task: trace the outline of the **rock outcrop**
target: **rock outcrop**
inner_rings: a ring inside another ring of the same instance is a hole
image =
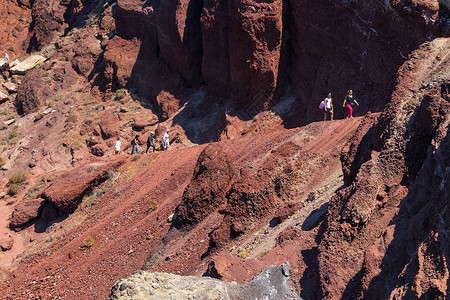
[[[60,176],[48,187],[42,192],[42,197],[52,203],[56,208],[65,213],[72,213],[78,206],[81,203],[83,196],[92,191],[94,187],[106,180],[108,177],[108,171],[115,169],[123,163],[123,160],[119,160],[111,163],[93,163],[65,172]]]
[[[35,199],[28,199],[18,204],[14,209],[10,222],[9,226],[13,228],[19,227],[24,225],[36,218],[38,216],[44,205],[45,200],[41,198]]]
[[[9,70],[11,74],[14,74],[25,75],[26,71],[27,71],[35,67],[39,64],[44,62],[46,58],[40,55],[31,55],[21,62],[16,65],[10,69]]]
[[[331,299],[336,297],[387,298],[397,295],[404,297],[444,299],[447,294],[448,270],[446,266],[448,238],[440,224],[447,224],[448,213],[445,207],[449,200],[447,178],[448,169],[445,165],[449,158],[448,145],[448,125],[450,121],[449,74],[450,41],[446,39],[437,39],[432,42],[426,43],[412,53],[409,60],[403,64],[398,73],[398,81],[390,103],[373,126],[362,139],[355,154],[349,156],[358,170],[357,175],[348,177],[348,187],[338,193],[330,202],[325,233],[319,247],[319,265],[322,294],[324,298]],[[424,274],[434,273],[433,279]]]
[[[36,69],[34,70],[30,70],[24,77],[19,87],[17,92],[17,96],[15,100],[16,109],[19,114],[24,115],[37,111],[41,106],[45,105],[47,101],[50,101],[52,93],[49,86],[45,84],[42,75],[45,72],[41,69]]]
[[[219,299],[223,300],[232,299],[300,299],[295,287],[295,279],[292,274],[289,264],[286,263],[281,266],[270,266],[252,279],[249,283],[241,284],[231,283],[205,277],[181,276],[164,273],[148,273],[144,271],[138,271],[128,278],[120,280],[114,284],[108,299],[112,300],[139,299],[194,299],[198,298],[203,299]]]
[[[186,189],[183,195],[182,202],[177,209],[177,216],[182,224],[194,224],[201,221],[213,211],[217,209],[222,205],[226,203],[226,195],[231,186],[232,180],[234,176],[234,169],[232,165],[230,157],[224,152],[219,144],[211,144],[203,150],[198,159],[191,182]]]

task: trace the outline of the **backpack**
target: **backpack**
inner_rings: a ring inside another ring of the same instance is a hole
[[[321,101],[319,107],[319,109],[323,110],[325,107],[324,101]]]

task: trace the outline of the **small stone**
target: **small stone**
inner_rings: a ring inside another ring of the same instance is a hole
[[[16,84],[9,82],[4,82],[3,85],[6,89],[7,91],[11,93],[12,92],[17,92],[17,90],[18,86]]]
[[[41,119],[42,119],[44,115],[40,113],[39,113],[37,114],[36,114],[34,118],[34,122],[36,122]]]
[[[0,92],[0,101],[2,101],[8,98],[9,97],[5,92],[1,91]]]
[[[13,246],[14,241],[11,235],[10,235],[0,238],[0,248],[2,251],[6,251],[10,250]]]
[[[282,270],[282,274],[286,277],[289,277],[290,273],[290,268],[291,270],[289,262],[286,262],[281,265]]]
[[[12,119],[5,121],[4,124],[8,125],[8,126],[14,123],[15,121],[15,119]]]
[[[120,288],[120,292],[121,291],[125,290],[128,286],[126,283],[122,283],[120,286],[119,290]]]
[[[158,283],[154,282],[153,284],[152,282],[152,286],[154,289],[158,289],[160,287]]]

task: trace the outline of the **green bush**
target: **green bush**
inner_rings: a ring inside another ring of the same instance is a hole
[[[94,246],[94,239],[92,237],[88,237],[83,240],[82,248],[92,248],[90,247]]]
[[[149,206],[146,212],[149,213],[154,211],[158,209],[158,204],[154,199],[150,199],[149,204]]]
[[[73,123],[77,122],[78,118],[76,115],[70,114],[72,115],[70,115],[66,118],[65,122],[69,122]]]
[[[15,125],[17,126],[13,126],[8,132],[7,136],[7,140],[9,144],[14,144],[16,143],[16,139],[20,134],[19,126]]]
[[[244,249],[239,253],[239,257],[243,259],[245,259],[249,257],[249,254],[247,250],[245,249]]]
[[[20,186],[17,184],[10,184],[8,187],[7,194],[10,196],[14,196],[18,194],[20,190]]]
[[[21,184],[25,182],[27,178],[27,174],[24,172],[18,172],[14,174],[9,178],[9,183],[12,184]]]
[[[122,89],[124,88],[116,90],[114,99],[117,100],[119,100],[125,97],[126,95],[126,89]]]

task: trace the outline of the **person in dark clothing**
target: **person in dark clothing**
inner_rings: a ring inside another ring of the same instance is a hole
[[[353,107],[356,105],[360,106],[359,105],[359,104],[356,100],[353,95],[353,91],[351,90],[349,90],[347,95],[345,99],[344,100],[343,107],[346,108],[347,112],[346,113],[346,118],[350,118],[353,117]]]
[[[156,151],[155,142],[154,132],[150,132],[150,133],[147,140],[147,146],[146,153],[148,153],[149,148],[152,147],[152,152],[155,152]]]
[[[131,154],[139,153],[138,141],[139,135],[137,134],[133,140],[131,142],[132,150]]]

